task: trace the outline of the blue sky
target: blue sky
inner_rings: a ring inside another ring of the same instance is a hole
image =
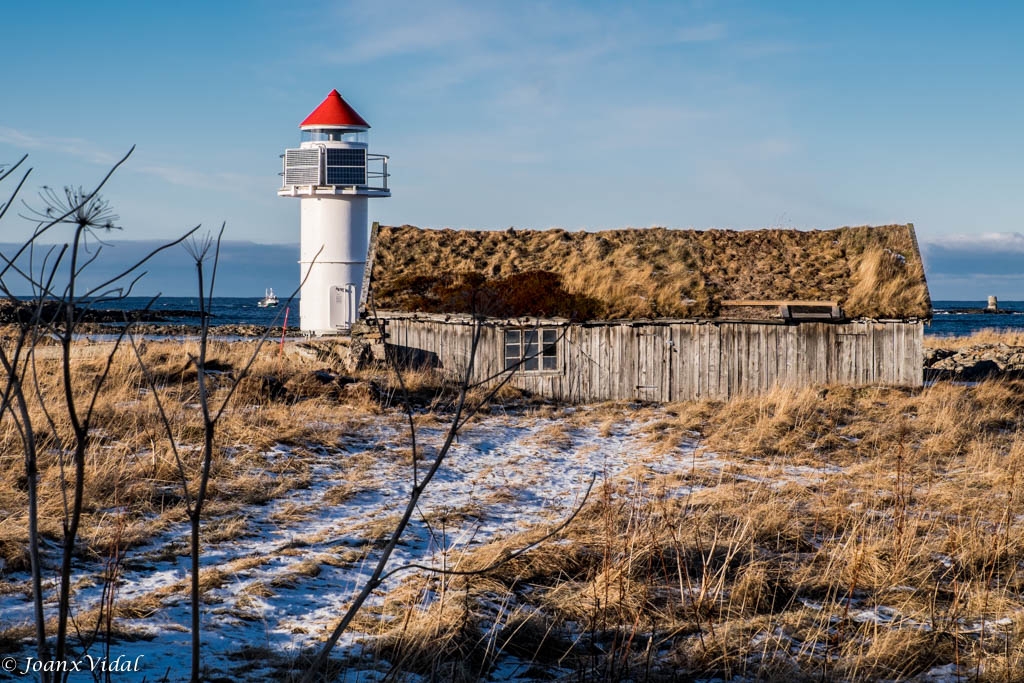
[[[842,225],[914,222],[924,248],[934,298],[1024,297],[1024,242],[1021,221],[1024,211],[1024,43],[1024,5],[1011,3],[623,2],[303,2],[131,2],[8,3],[4,8],[6,67],[0,74],[0,163],[28,151],[34,171],[28,186],[93,183],[133,143],[138,149],[106,189],[130,240],[170,237],[198,223],[213,227],[226,220],[228,239],[288,244],[298,240],[298,203],[276,197],[280,152],[298,142],[298,123],[335,87],[371,124],[371,151],[391,154],[393,198],[371,202],[371,219],[433,227],[595,229],[621,227],[828,228]],[[8,215],[0,240],[18,239],[26,229]],[[988,255],[1002,259],[987,269]]]

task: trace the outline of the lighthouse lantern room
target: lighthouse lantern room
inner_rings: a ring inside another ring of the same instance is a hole
[[[368,152],[367,130],[371,127],[336,91],[332,90],[325,100],[300,124],[301,140],[299,148],[286,150],[283,156],[283,182],[278,196],[300,198],[300,276],[303,280],[300,297],[300,327],[303,332],[319,335],[345,333],[357,318],[368,248],[368,221],[367,200],[371,197],[389,197],[387,156]]]

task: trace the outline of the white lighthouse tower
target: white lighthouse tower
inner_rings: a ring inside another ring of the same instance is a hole
[[[368,153],[367,131],[371,127],[336,91],[332,90],[325,100],[300,124],[301,140],[299,149],[287,149],[283,156],[283,184],[277,195],[284,197],[297,197],[301,199],[300,277],[304,279],[301,289],[300,326],[303,332],[319,335],[346,332],[357,318],[368,248],[368,197],[390,197],[388,186],[387,156]]]

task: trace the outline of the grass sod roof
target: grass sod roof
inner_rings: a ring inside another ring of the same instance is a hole
[[[370,286],[377,311],[436,313],[476,313],[497,317],[539,316],[589,320],[664,318],[763,318],[773,314],[767,308],[723,306],[723,301],[837,301],[848,318],[930,318],[932,305],[912,224],[809,231],[773,229],[743,231],[719,230],[624,229],[596,232],[510,229],[502,231],[433,230],[407,226],[375,226],[371,249]]]

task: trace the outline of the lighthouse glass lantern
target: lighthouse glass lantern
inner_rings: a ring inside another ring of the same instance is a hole
[[[325,335],[347,332],[358,317],[368,248],[368,219],[367,200],[372,197],[389,197],[387,156],[368,152],[368,124],[336,91],[332,90],[325,100],[300,124],[301,140],[299,148],[286,150],[283,156],[283,181],[278,196],[300,198],[300,276],[303,282],[300,297],[300,328],[308,334]]]

